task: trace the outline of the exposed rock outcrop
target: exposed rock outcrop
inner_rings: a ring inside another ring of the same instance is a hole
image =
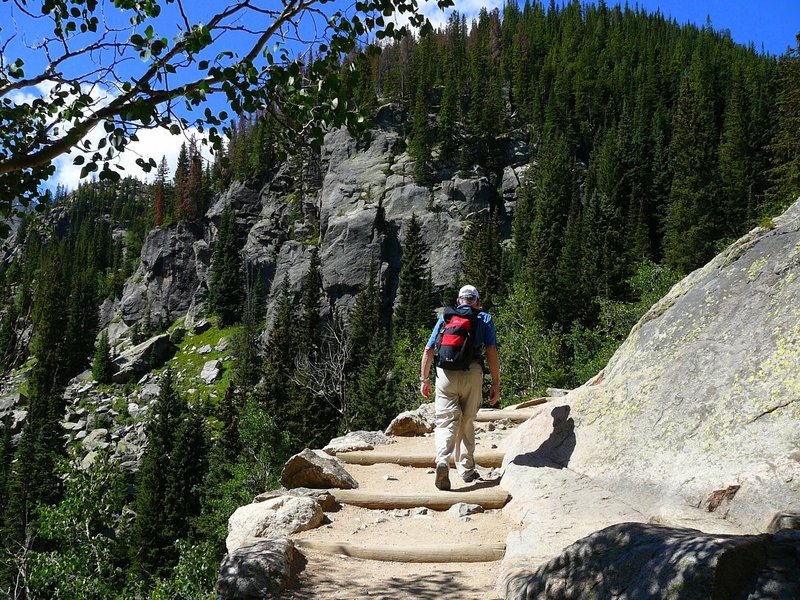
[[[604,370],[603,377],[539,408],[539,416],[522,425],[507,446],[507,468],[502,484],[513,493],[528,466],[550,467],[569,466],[570,470],[590,477],[594,483],[613,492],[645,515],[655,515],[672,505],[699,506],[749,532],[764,532],[775,514],[800,505],[800,456],[796,442],[800,437],[800,283],[800,200],[768,228],[757,228],[679,283],[640,320]]]
[[[114,359],[113,364],[116,371],[112,376],[114,383],[125,383],[132,380],[136,380],[153,369],[161,366],[172,357],[176,350],[175,346],[170,340],[170,335],[165,333],[151,338],[142,343],[127,350]]]
[[[185,314],[198,294],[204,298],[207,291],[205,284],[207,267],[210,261],[210,248],[204,236],[204,228],[198,224],[179,223],[166,228],[152,230],[148,235],[141,250],[141,262],[137,270],[126,283],[119,308],[123,320],[128,323],[143,319],[149,309],[152,318],[169,316],[174,318]]]
[[[233,206],[243,244],[242,255],[254,273],[258,273],[269,293],[267,304],[268,321],[279,292],[280,284],[287,275],[291,294],[298,299],[313,245],[319,248],[323,285],[329,302],[349,308],[375,262],[380,262],[385,291],[390,298],[395,297],[401,261],[401,249],[412,215],[418,216],[429,249],[432,280],[439,288],[452,284],[453,274],[463,262],[463,238],[465,227],[477,214],[497,205],[508,226],[523,162],[527,162],[527,149],[511,145],[501,159],[509,165],[501,182],[497,176],[478,173],[459,178],[453,169],[437,174],[442,180],[431,188],[415,185],[412,175],[412,162],[405,152],[399,152],[402,120],[395,106],[387,105],[381,109],[369,142],[355,140],[343,129],[328,133],[314,168],[316,175],[307,174],[302,186],[292,179],[295,175],[287,166],[267,175],[264,182],[235,183],[216,198],[206,214],[205,224],[177,224],[150,232],[143,245],[140,268],[128,279],[121,300],[104,305],[102,324],[108,324],[110,340],[117,342],[132,323],[145,317],[149,309],[152,318],[186,316],[190,326],[207,300],[212,246],[216,237],[218,221],[226,207]]]

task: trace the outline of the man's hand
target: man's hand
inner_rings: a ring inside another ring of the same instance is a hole
[[[420,391],[422,396],[427,399],[430,397],[431,391],[431,384],[429,380],[426,380],[420,383]]]
[[[490,407],[495,407],[499,403],[500,397],[500,386],[499,382],[493,382],[491,386],[489,403]]]

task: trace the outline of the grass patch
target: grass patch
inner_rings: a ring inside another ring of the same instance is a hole
[[[194,335],[190,331],[180,343],[174,357],[162,368],[153,372],[157,374],[163,372],[168,366],[175,374],[176,388],[186,400],[195,406],[205,406],[204,410],[216,408],[232,378],[232,364],[231,355],[233,339],[238,329],[238,325],[221,329],[213,326],[203,333]],[[200,375],[205,363],[216,359],[221,360],[222,373],[219,379],[209,385],[200,380]],[[228,339],[228,348],[220,352],[215,349],[222,338]],[[211,352],[202,355],[197,351],[205,345],[211,346]]]

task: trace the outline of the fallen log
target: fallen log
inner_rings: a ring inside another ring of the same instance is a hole
[[[462,491],[436,491],[417,493],[377,492],[358,489],[347,490],[337,489],[327,490],[333,495],[337,502],[372,509],[388,509],[426,507],[433,510],[445,510],[458,503],[478,504],[485,509],[495,509],[502,508],[509,500],[510,496],[507,491],[495,485],[488,488],[473,489]]]
[[[525,409],[482,409],[478,411],[475,420],[477,422],[488,422],[504,420],[510,421],[516,423],[520,423],[525,421],[536,413],[536,411]]]
[[[345,464],[372,465],[382,463],[395,464],[403,466],[420,467],[435,467],[435,458],[433,445],[431,441],[431,451],[427,453],[411,453],[401,454],[391,449],[380,449],[364,451],[338,452],[335,457]],[[483,451],[475,453],[474,458],[476,465],[483,467],[500,467],[505,453],[497,451]],[[451,455],[450,461],[451,467],[454,463]]]
[[[493,543],[469,544],[452,544],[397,546],[391,546],[387,544],[355,544],[343,542],[327,542],[315,540],[299,539],[293,539],[295,546],[302,551],[314,551],[330,554],[336,554],[363,559],[372,560],[417,563],[487,562],[501,560],[505,552],[505,544],[501,542]]]

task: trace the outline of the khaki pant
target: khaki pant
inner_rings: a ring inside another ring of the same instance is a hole
[[[482,401],[483,370],[479,363],[474,362],[469,371],[455,371],[436,368],[435,410],[436,422],[435,434],[436,464],[448,464],[450,455],[454,453],[454,460],[458,473],[463,477],[470,475],[475,470],[474,457],[475,443],[474,420]]]

